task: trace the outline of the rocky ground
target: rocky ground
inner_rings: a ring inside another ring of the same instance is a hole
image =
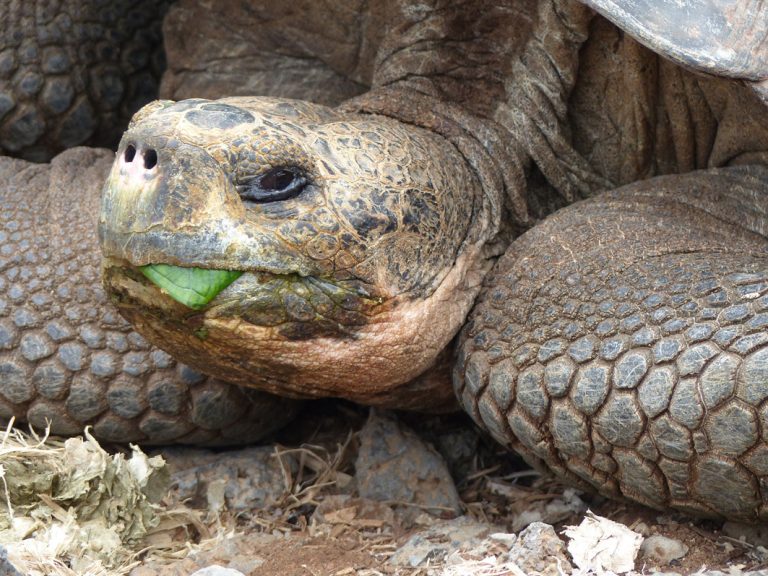
[[[464,416],[434,417],[369,411],[355,406],[330,402],[310,404],[296,424],[281,432],[266,445],[226,451],[180,448],[154,450],[167,461],[172,473],[172,490],[163,503],[170,508],[189,511],[183,519],[150,533],[131,568],[121,571],[132,576],[168,575],[223,576],[291,576],[458,575],[713,573],[739,574],[768,567],[768,537],[763,528],[711,521],[694,521],[673,513],[662,513],[577,492],[532,471],[522,462],[479,435]],[[19,574],[6,561],[6,574]]]

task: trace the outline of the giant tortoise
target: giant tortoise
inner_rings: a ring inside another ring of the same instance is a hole
[[[474,420],[500,442],[573,484],[661,509],[670,507],[703,516],[756,520],[768,519],[768,168],[768,118],[762,82],[768,78],[767,6],[755,2],[590,1],[608,20],[574,0],[434,1],[366,2],[362,18],[379,18],[368,91],[335,107],[269,96],[151,102],[136,114],[125,132],[104,189],[98,225],[106,296],[144,337],[194,369],[233,384],[294,398],[339,397],[371,405],[420,410],[447,410],[457,399]],[[173,362],[126,328],[97,293],[95,268],[73,259],[81,246],[88,250],[97,192],[91,181],[100,154],[80,152],[75,176],[87,199],[57,197],[56,170],[74,151],[54,162],[38,198],[23,194],[36,170],[27,167],[4,195],[0,271],[0,371],[3,415],[49,419],[66,432],[90,423],[112,440],[215,441],[210,429],[249,426],[247,408],[217,382],[207,383],[151,374],[153,358]],[[263,396],[276,422],[287,414]],[[358,41],[336,56],[372,48]],[[33,225],[48,227],[44,242]],[[664,57],[637,43],[625,30]]]

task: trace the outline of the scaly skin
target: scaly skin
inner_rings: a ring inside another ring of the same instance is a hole
[[[51,164],[41,165],[0,157],[0,372],[0,418],[30,422],[41,431],[50,420],[52,433],[74,435],[90,425],[98,439],[117,442],[176,443],[223,445],[254,441],[292,419],[297,407],[294,402],[226,384],[184,366],[134,332],[109,303],[99,283],[100,257],[96,234],[96,224],[100,203],[100,186],[114,157],[110,151],[80,148],[60,155]]]
[[[485,209],[481,186],[458,151],[430,132],[387,119],[343,113],[303,102],[233,97],[218,101],[157,102],[140,111],[123,139],[105,189],[100,230],[105,261],[105,286],[124,315],[178,358],[230,381],[300,397],[341,396],[368,404],[439,409],[452,399],[444,380],[432,388],[411,382],[430,368],[458,330],[459,323],[439,321],[447,314],[463,320],[479,289],[477,281],[467,286],[464,278],[485,275],[495,251],[483,247],[493,229],[472,213]],[[200,312],[189,309],[161,292],[136,269],[154,263],[245,272]],[[310,183],[295,200],[270,203],[243,202],[238,193],[256,176],[282,166],[294,166]],[[350,386],[360,358],[365,358],[368,377]],[[437,302],[431,308],[420,305],[424,299]],[[433,163],[430,152],[446,161]]]
[[[468,412],[499,441],[525,456],[531,464],[545,465],[569,483],[585,486],[611,497],[624,496],[661,510],[671,507],[698,515],[764,521],[768,516],[765,477],[768,473],[768,242],[768,168],[740,167],[656,178],[630,185],[562,210],[516,240],[486,280],[485,288],[463,332],[453,379],[457,393]]]
[[[47,160],[60,151],[79,145],[114,146],[129,118],[137,109],[155,97],[164,65],[160,26],[170,0],[9,0],[4,0],[0,5],[0,154],[7,154],[39,162]]]

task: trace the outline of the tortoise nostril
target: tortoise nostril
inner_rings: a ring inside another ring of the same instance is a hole
[[[147,169],[151,169],[156,166],[158,159],[157,152],[153,149],[149,149],[144,152],[144,167]]]
[[[125,158],[125,162],[129,163],[132,162],[135,156],[136,152],[136,148],[132,145],[128,145],[125,150],[124,157]]]

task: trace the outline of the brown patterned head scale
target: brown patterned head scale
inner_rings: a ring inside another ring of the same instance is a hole
[[[460,327],[491,260],[483,248],[486,232],[477,233],[482,191],[475,175],[457,150],[441,136],[381,116],[343,113],[305,102],[260,98],[230,98],[221,100],[157,101],[136,114],[120,145],[114,165],[105,187],[100,225],[105,287],[123,313],[153,341],[193,365],[236,382],[294,396],[340,396],[376,404],[399,405],[396,390],[429,368]],[[198,307],[147,280],[141,267],[167,265],[174,271],[218,270],[242,273],[230,286],[216,288],[210,301]]]

